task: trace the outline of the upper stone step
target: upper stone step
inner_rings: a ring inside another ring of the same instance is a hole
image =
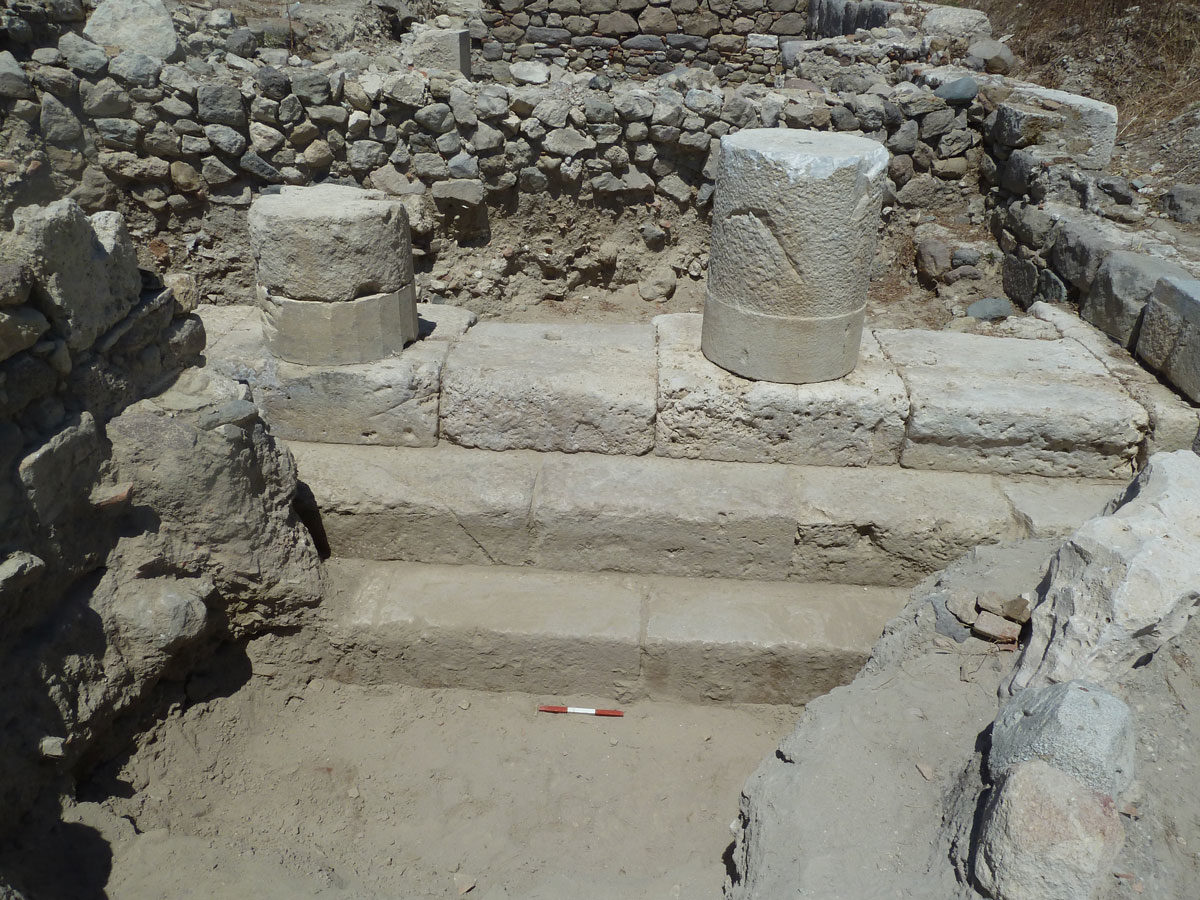
[[[1019,537],[1063,537],[1100,510],[1121,491],[1122,483],[913,471],[896,467],[828,468],[604,455],[466,450],[448,445],[418,449],[291,443],[301,478],[312,491],[331,553],[339,557],[480,565],[534,566],[548,569],[887,585],[911,585],[978,545]]]
[[[248,383],[274,432],[287,440],[428,447],[444,442],[483,449],[585,452],[817,466],[899,466],[916,469],[1061,477],[1126,478],[1149,451],[1189,448],[1197,433],[1197,411],[1158,386],[1148,372],[1131,382],[1128,367],[1053,323],[1039,323],[1051,338],[1035,339],[914,330],[865,332],[858,365],[845,379],[797,385],[743,379],[713,364],[700,352],[701,316],[667,315],[643,325],[473,323],[472,315],[455,307],[418,305],[423,336],[394,357],[359,365],[305,366],[277,360],[267,350],[257,309],[204,308],[201,313],[211,334],[207,364]],[[1078,321],[1074,332],[1095,330]]]

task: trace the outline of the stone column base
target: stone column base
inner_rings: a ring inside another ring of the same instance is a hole
[[[416,310],[414,285],[410,284],[395,292],[370,295],[346,302],[299,301],[270,294],[262,301],[270,350],[277,359],[308,366],[329,366],[367,363],[394,355],[418,337],[418,318]]]
[[[742,377],[764,381],[799,384],[833,380],[844,376],[854,369],[860,348],[865,307],[832,317],[814,318],[779,317],[737,307],[713,298],[710,294],[705,302],[701,347],[703,354],[715,364]]]

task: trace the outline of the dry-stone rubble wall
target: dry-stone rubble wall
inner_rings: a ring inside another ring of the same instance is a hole
[[[290,507],[297,487],[291,458],[276,448],[242,384],[193,369],[206,339],[191,296],[163,286],[139,268],[122,216],[109,210],[88,216],[74,200],[15,210],[12,230],[0,235],[0,616],[0,677],[6,699],[0,710],[0,802],[8,812],[0,831],[16,826],[44,787],[58,788],[72,771],[88,762],[121,714],[132,714],[162,678],[183,678],[182,662],[216,639],[245,636],[269,623],[295,623],[298,610],[319,599],[317,559],[312,543]]]

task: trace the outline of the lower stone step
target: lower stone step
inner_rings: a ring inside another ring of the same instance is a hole
[[[495,566],[457,566],[337,559],[329,561],[330,598],[325,607],[327,633],[336,650],[335,678],[354,683],[394,683],[561,695],[596,695],[624,702],[644,698],[702,702],[803,703],[853,679],[887,621],[901,609],[908,593],[902,589],[822,584],[742,582],[733,580],[564,572]]]
[[[838,468],[605,455],[469,450],[448,446],[409,448],[291,443],[301,478],[311,489],[330,551],[338,557],[457,564],[525,566],[572,571],[612,571],[683,576],[900,586],[913,584],[980,544],[1025,537],[1062,538],[1103,508],[1124,487],[1121,482],[919,471],[890,467]]]

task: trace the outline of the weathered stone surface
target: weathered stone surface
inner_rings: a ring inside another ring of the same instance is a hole
[[[723,138],[713,213],[713,229],[702,345],[703,353],[715,363],[742,376],[771,381],[802,383],[839,378],[853,369],[858,354],[869,271],[874,252],[888,153],[881,144],[862,138],[807,131],[776,129],[748,129]]]
[[[1136,355],[1193,402],[1200,403],[1200,279],[1166,276],[1158,280],[1146,309],[1136,348]]]
[[[70,109],[51,94],[45,93],[42,98],[39,120],[39,127],[47,141],[54,144],[65,145],[73,143],[81,137],[83,132],[82,124]]]
[[[205,367],[247,383],[273,434],[288,440],[326,443],[421,447],[433,447],[438,441],[438,409],[442,370],[450,344],[465,332],[474,318],[468,311],[454,307],[419,304],[422,338],[398,355],[359,365],[305,366],[280,361],[268,350],[261,313],[256,308],[202,306],[198,310],[209,336]]]
[[[802,386],[742,379],[711,363],[700,351],[701,317],[692,313],[656,317],[659,374],[655,453],[667,456],[753,462],[769,461],[813,465],[885,465],[898,463],[909,406],[907,392],[894,367],[887,362],[872,334],[864,334],[860,363],[852,373],[840,380]]]
[[[0,363],[19,352],[33,346],[41,336],[50,328],[50,324],[42,314],[30,307],[24,306],[8,309],[0,307]]]
[[[1079,343],[1097,358],[1121,383],[1134,399],[1146,409],[1150,420],[1150,429],[1139,456],[1139,464],[1158,452],[1194,448],[1200,428],[1200,410],[1181,398],[1126,352],[1094,327],[1082,321],[1068,310],[1039,301],[1030,307],[1029,314],[1052,324],[1061,335]]]
[[[424,70],[438,70],[446,72],[460,72],[470,79],[470,33],[465,29],[427,29],[414,36],[410,51],[413,55],[413,65]]]
[[[299,443],[289,445],[320,509],[328,543],[334,556],[382,560],[394,559],[463,565],[524,565],[529,558],[531,541],[530,520],[534,485],[542,464],[542,455],[532,452],[489,453],[444,445],[431,449],[334,446],[325,444]]]
[[[446,439],[465,446],[494,450],[527,449],[639,454],[649,451],[654,444],[655,390],[654,328],[641,325],[578,325],[570,326],[486,323],[473,328],[451,351],[443,382],[441,432]]]
[[[257,264],[258,282],[271,292],[296,300],[345,301],[370,294],[395,292],[413,282],[411,248],[407,216],[403,204],[381,193],[331,184],[304,188],[284,187],[280,194],[259,196],[251,206],[248,220],[252,248]]]
[[[23,69],[9,50],[0,51],[0,97],[15,99],[31,99],[35,97],[34,89]]]
[[[136,256],[122,217],[114,212],[97,212],[90,220],[73,200],[59,200],[45,207],[22,207],[13,212],[14,229],[0,245],[0,257],[20,260],[29,266],[35,282],[34,303],[75,351],[90,347],[96,339],[125,316],[138,299],[142,287]],[[88,253],[80,253],[80,248],[90,248]]]
[[[1125,835],[1115,806],[1076,779],[1037,759],[1017,766],[993,790],[983,814],[973,873],[983,889],[998,900],[1042,900],[1051,896],[1063,900],[1091,900],[1103,870],[1118,851]]]
[[[1008,702],[997,717],[993,726],[987,760],[988,777],[996,783],[1020,763],[1039,759],[1081,781],[1097,793],[1117,798],[1128,788],[1134,776],[1135,754],[1135,732],[1130,710],[1125,703],[1098,685],[1084,681],[1072,681],[1021,691]]]
[[[164,60],[174,59],[180,50],[170,15],[160,0],[102,0],[92,13],[84,30],[84,35],[99,45],[118,47],[123,50],[133,50]]]
[[[909,391],[912,407],[901,464],[913,468],[1056,476],[1121,477],[1128,472],[1149,424],[1145,410],[1132,399],[1096,358],[1075,343],[911,330],[876,332],[886,354],[897,365]]]
[[[802,580],[891,585],[911,584],[940,569],[976,546],[1023,535],[997,482],[988,476],[922,472],[884,467],[857,468],[798,468],[796,486],[800,503],[791,562],[791,578]]]
[[[408,284],[399,291],[364,296],[344,302],[299,301],[272,295],[264,301],[266,335],[272,353],[280,359],[308,366],[334,366],[369,362],[394,355],[419,336],[413,284]]]
[[[1129,251],[1117,250],[1109,253],[1104,259],[1081,305],[1081,316],[1101,329],[1124,346],[1131,347],[1134,343],[1142,312],[1159,278],[1167,276],[1187,277],[1187,273],[1177,265],[1142,254]]]
[[[1182,630],[1200,605],[1200,591],[1195,580],[1195,560],[1200,557],[1200,458],[1188,450],[1154,455],[1117,504],[1112,514],[1095,518],[1078,529],[1056,554],[1032,618],[1030,638],[1005,686],[1007,692],[1077,679],[1105,684],[1125,673],[1139,658],[1153,653]]]

